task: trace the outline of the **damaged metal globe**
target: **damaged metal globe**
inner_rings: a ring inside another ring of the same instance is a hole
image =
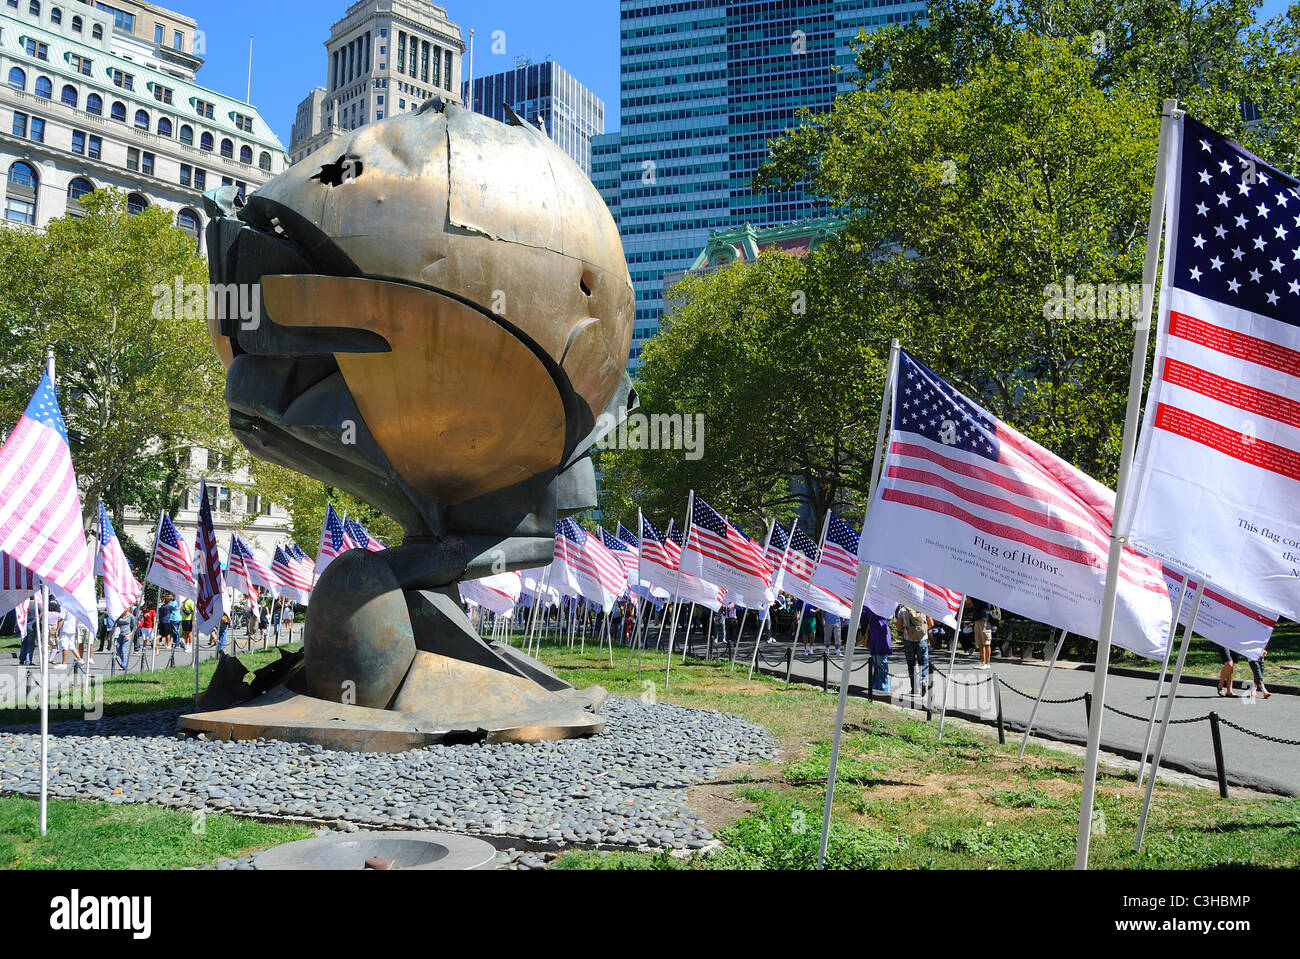
[[[267,737],[359,750],[402,749],[442,740],[526,741],[599,733],[604,689],[577,690],[522,652],[479,638],[460,609],[457,581],[550,563],[556,519],[596,505],[590,447],[637,402],[626,372],[635,299],[617,227],[590,179],[543,132],[515,117],[506,125],[437,98],[418,111],[370,124],[301,161],[240,203],[231,187],[208,194],[211,282],[259,288],[261,308],[253,319],[209,318],[210,336],[227,370],[226,396],[233,432],[251,453],[345,490],[401,522],[405,541],[382,552],[346,551],[319,577],[307,615],[304,650],[245,681],[237,660],[224,659],[197,712],[181,717],[181,727],[225,739]]]

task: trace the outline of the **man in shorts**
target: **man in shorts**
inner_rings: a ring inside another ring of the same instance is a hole
[[[183,602],[179,611],[181,635],[184,649],[188,652],[191,648],[195,605],[192,599],[186,598]]]
[[[975,649],[980,658],[980,663],[974,668],[986,670],[991,669],[992,628],[997,619],[992,605],[982,600],[972,598],[971,603],[973,611]]]

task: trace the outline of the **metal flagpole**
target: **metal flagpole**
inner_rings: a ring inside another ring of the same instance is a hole
[[[1135,335],[1120,464],[1112,522],[1106,582],[1101,615],[1092,697],[1092,708],[1082,790],[1074,869],[1087,869],[1093,804],[1113,625],[1125,539],[1118,528],[1126,501],[1134,456],[1150,331],[1153,294],[1163,229],[1167,181],[1167,166],[1176,100],[1164,101],[1145,256],[1140,314]]]
[[[614,665],[613,650],[613,639],[610,627],[610,618],[607,612],[605,619],[604,627],[605,631],[605,637],[609,645],[608,651],[609,655],[609,664],[612,669]]]
[[[39,828],[42,836],[47,834],[48,810],[48,767],[49,711],[48,691],[49,685],[49,661],[50,655],[48,647],[49,621],[49,588],[42,579],[41,593],[43,609],[39,621],[44,623],[44,635],[41,641],[42,671],[41,682],[41,724]],[[49,348],[46,357],[46,373],[50,377],[52,388],[55,381],[55,359],[53,349]]]
[[[735,658],[737,654],[743,634],[749,611],[747,607],[742,607],[742,613],[739,620],[739,625],[734,647],[733,647],[731,659],[731,669],[734,673]]]
[[[682,658],[681,663],[685,665],[690,642],[690,638],[696,606],[696,602],[692,602],[686,621]]]
[[[1068,634],[1068,630],[1062,629],[1059,635],[1048,665],[1046,673],[1043,678],[1038,695],[1031,710],[1017,758],[1022,759],[1032,730],[1037,710],[1043,699],[1046,687]],[[954,648],[957,643],[954,638]]]
[[[1163,753],[1164,742],[1183,669],[1187,652],[1193,637],[1196,620],[1206,585],[1203,577],[1196,591],[1188,625],[1185,629],[1178,657],[1170,683],[1170,687],[1154,749],[1133,851],[1140,852],[1143,840],[1150,806]],[[1094,700],[1094,710],[1098,709]]]
[[[1149,753],[1157,712],[1177,630],[1188,587],[1188,578],[1185,571],[1177,609],[1172,620],[1166,644],[1166,651],[1162,664],[1153,701],[1143,748],[1140,758],[1137,782],[1138,788],[1142,788],[1145,766]]]
[[[781,565],[774,575],[774,583],[777,575],[781,574],[788,560],[793,538],[798,522],[797,515],[793,520],[787,539],[787,543],[782,555]],[[769,614],[760,624],[759,632],[751,660],[749,675],[747,681],[751,681],[756,665],[758,650],[763,630],[763,625],[771,619],[770,609]],[[797,626],[793,642],[797,643]],[[769,531],[769,543],[771,534]]]
[[[679,557],[678,574],[673,601],[672,627],[670,631],[666,672],[665,677],[665,689],[668,688],[671,668],[673,645],[673,636],[675,632],[678,611],[682,568],[685,550],[689,540],[693,514],[693,503],[694,493],[693,489],[689,492],[686,522],[683,531],[683,539],[682,552]]]
[[[658,628],[656,642],[656,648],[657,650],[662,642],[663,630],[667,620],[670,603],[666,601],[661,611],[661,619]]]
[[[945,720],[950,688],[953,684],[952,679],[955,668],[955,659],[961,633],[962,618],[967,599],[964,595],[957,614],[957,627],[955,631],[950,652],[949,670],[944,683],[944,690],[937,739],[941,741]]]
[[[192,624],[193,631],[192,638],[194,660],[195,682],[195,698],[197,703],[200,693],[199,662],[200,656],[200,644],[198,640],[198,610],[196,602]],[[200,512],[198,524],[198,535],[196,535],[196,554],[199,540],[207,540],[203,534],[202,513],[203,507],[207,504],[206,475],[201,475],[201,484],[200,488],[202,501],[200,505]],[[206,551],[199,560],[205,576],[207,573]],[[215,593],[217,584],[213,583],[212,587]]]
[[[869,571],[859,563],[857,573],[837,705],[836,721],[828,770],[828,780],[817,863],[817,869],[823,868],[828,844],[836,772],[857,631],[859,627]],[[883,391],[881,411],[869,495],[874,495],[882,463],[885,436],[889,425],[889,416],[900,343],[898,339],[892,339],[887,376]],[[864,513],[863,534],[866,528],[866,517]]]

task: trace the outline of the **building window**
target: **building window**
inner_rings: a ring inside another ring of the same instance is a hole
[[[134,77],[131,74],[127,74],[120,70],[114,69],[111,72],[114,85],[126,90],[133,90]]]
[[[107,4],[97,1],[94,5],[96,9],[113,14],[114,18],[114,26],[128,33],[133,33],[135,15],[115,8]]]
[[[86,178],[76,177],[70,181],[68,189],[68,198],[74,201],[79,201],[81,197],[93,191],[94,187]]]
[[[200,222],[198,214],[194,211],[188,208],[184,208],[177,214],[177,226],[192,236],[197,244],[200,234]]]
[[[173,127],[170,119],[165,117],[160,117],[157,123],[157,132],[159,136],[168,137],[172,136]]]
[[[141,154],[141,172],[148,175],[153,175],[154,171],[155,155],[146,151]]]
[[[38,117],[32,117],[31,122],[30,139],[37,142],[44,142],[45,124],[45,120]]]
[[[137,214],[145,209],[149,205],[147,199],[139,193],[129,193],[127,206],[129,214]]]
[[[264,171],[269,172],[272,166],[272,161],[269,152],[263,151],[259,155],[259,168]]]
[[[31,202],[20,200],[16,198],[7,198],[5,208],[5,219],[10,222],[35,225],[35,204]]]
[[[9,167],[8,181],[11,186],[21,187],[34,192],[38,181],[34,169],[27,163],[23,161],[17,161]]]
[[[252,117],[236,113],[232,113],[231,115],[237,128],[242,131],[251,133],[253,128]]]
[[[69,84],[63,87],[61,93],[61,103],[72,108],[77,108],[79,98],[77,89],[73,86]]]
[[[96,40],[101,40],[103,37],[102,25],[95,23],[92,28],[92,37]]]
[[[71,148],[72,152],[84,155],[85,149],[85,140],[86,134],[82,131],[72,130]]]
[[[403,69],[403,65],[405,62],[406,40],[406,36],[404,32],[400,31],[398,33],[397,62],[397,67],[399,71]]]
[[[27,39],[25,43],[25,50],[28,56],[41,60],[48,60],[48,48],[47,44],[38,42],[32,39]]]
[[[150,117],[148,112],[144,110],[137,110],[135,114],[134,124],[137,129],[148,130],[150,126]]]
[[[200,140],[200,149],[209,152],[213,150],[213,135],[209,132],[204,131],[201,135]]]
[[[126,122],[126,108],[124,104],[119,101],[115,101],[111,107],[111,119],[120,122]]]
[[[29,7],[29,13],[34,16],[39,16],[41,12],[41,5],[39,0],[30,0]]]
[[[128,147],[127,152],[127,169],[134,171],[138,171],[139,167],[139,156],[140,152],[138,148]]]
[[[180,184],[188,188],[192,183],[192,166],[182,163],[180,166]]]
[[[81,33],[83,30],[83,19],[79,16],[74,16],[71,22],[72,31],[76,33]]]
[[[34,85],[34,91],[37,96],[43,99],[50,99],[52,95],[52,83],[49,77],[42,76],[38,76]]]
[[[186,145],[193,145],[193,128],[187,124],[183,124],[180,128],[179,133],[179,138],[180,142]]]
[[[87,156],[91,159],[97,160],[101,158],[102,146],[102,141],[101,137],[94,135],[90,135],[88,141],[88,147]]]
[[[62,10],[58,7],[53,7],[51,10],[51,22],[57,25],[62,23]]]
[[[92,61],[75,54],[69,54],[69,64],[73,70],[87,76],[91,76]]]
[[[214,118],[214,107],[212,103],[197,99],[194,101],[196,113],[200,116],[210,119]]]
[[[153,94],[155,99],[160,102],[171,105],[173,101],[173,89],[154,84],[153,89]]]
[[[164,35],[164,27],[160,24],[155,24],[155,34],[154,43],[160,45],[163,43]]]
[[[173,33],[173,48],[178,51],[183,50],[183,36],[181,32],[177,31]]]
[[[97,93],[90,93],[87,98],[85,108],[87,112],[96,115],[102,115],[102,98]]]
[[[195,168],[193,172],[193,185],[195,190],[202,192],[206,190],[206,171],[200,168]]]
[[[13,115],[12,132],[14,136],[26,138],[27,134],[28,115],[21,112],[15,111]]]
[[[247,164],[251,165],[253,157],[252,149],[247,144],[240,147],[240,162],[243,164]]]
[[[233,142],[228,138],[224,138],[221,142],[220,151],[221,156],[228,159],[233,159]]]
[[[424,82],[428,82],[429,76],[429,44],[422,40],[421,48],[420,79]]]
[[[9,73],[8,83],[13,88],[20,91],[25,90],[25,84],[26,76],[24,71],[18,67],[12,67]]]

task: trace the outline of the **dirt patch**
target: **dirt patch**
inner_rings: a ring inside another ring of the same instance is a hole
[[[717,779],[690,787],[686,791],[688,803],[692,812],[704,819],[706,828],[713,834],[756,809],[755,803],[736,794],[748,787],[780,788],[781,766],[751,763],[733,765],[721,770]]]

